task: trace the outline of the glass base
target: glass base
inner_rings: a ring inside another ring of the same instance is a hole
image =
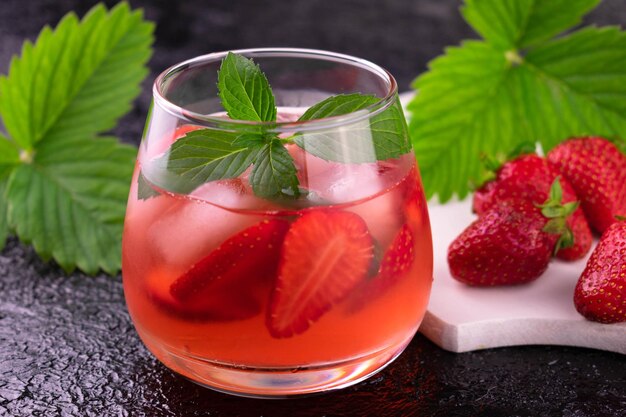
[[[315,367],[289,369],[281,368],[277,369],[269,368],[249,368],[232,366],[180,355],[162,348],[158,352],[166,357],[156,356],[169,368],[195,383],[207,388],[224,393],[245,397],[256,398],[283,398],[297,396],[304,396],[347,387],[359,383],[380,371],[395,360],[404,350],[412,338],[411,336],[405,341],[369,355],[348,361]]]

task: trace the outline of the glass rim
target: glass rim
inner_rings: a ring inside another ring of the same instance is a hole
[[[224,130],[228,127],[236,129],[263,126],[269,132],[279,133],[283,132],[321,130],[335,128],[367,119],[380,113],[392,105],[396,99],[397,93],[397,82],[390,72],[382,67],[367,60],[344,54],[315,49],[275,47],[271,48],[253,48],[216,52],[199,56],[176,64],[168,68],[159,74],[153,84],[153,97],[156,104],[177,118],[193,123]],[[305,58],[339,62],[366,70],[383,79],[387,87],[386,95],[374,103],[363,109],[341,115],[304,121],[286,122],[262,122],[225,119],[221,117],[203,114],[192,111],[174,103],[165,97],[164,90],[166,81],[171,77],[190,68],[207,63],[219,61],[226,56],[230,52],[237,53],[252,58],[279,57]]]

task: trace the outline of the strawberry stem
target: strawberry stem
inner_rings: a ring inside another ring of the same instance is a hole
[[[564,204],[561,202],[563,194],[562,187],[560,181],[560,177],[556,177],[550,188],[548,199],[542,204],[537,206],[545,218],[549,219],[542,230],[547,233],[560,235],[555,245],[554,254],[556,254],[559,250],[570,247],[574,245],[574,236],[572,231],[567,224],[567,218],[573,214],[579,205],[578,201],[569,202]]]

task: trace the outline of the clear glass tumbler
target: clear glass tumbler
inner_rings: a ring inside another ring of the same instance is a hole
[[[218,67],[227,53],[214,53],[183,62],[163,72],[154,83],[154,100],[141,144],[128,202],[123,239],[123,281],[128,308],[138,333],[149,350],[168,368],[202,385],[231,394],[256,397],[280,397],[338,389],[364,380],[394,360],[410,342],[424,316],[432,281],[432,247],[430,225],[422,186],[393,77],[381,67],[354,57],[322,51],[298,49],[250,49],[236,52],[255,61],[266,75],[275,95],[277,122],[252,122],[227,119],[217,92]],[[296,167],[300,193],[289,198],[264,198],[252,192],[250,168],[234,178],[198,183],[191,179],[172,177],[168,150],[175,141],[194,131],[202,131],[203,147],[228,134],[264,133],[280,140]],[[365,109],[316,120],[297,121],[310,106],[332,95],[362,93],[378,98]],[[385,157],[387,141],[403,141],[404,154]]]

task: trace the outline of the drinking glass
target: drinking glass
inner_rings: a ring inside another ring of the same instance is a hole
[[[212,53],[170,67],[156,79],[153,89],[154,98],[140,147],[129,196],[123,236],[123,283],[128,308],[138,334],[149,350],[168,368],[201,385],[226,393],[254,397],[281,397],[325,391],[350,386],[378,372],[401,354],[416,332],[425,313],[432,281],[432,244],[428,214],[415,156],[412,152],[394,78],[388,72],[371,62],[345,55],[317,50],[274,48],[235,51],[258,64],[272,86],[277,110],[277,121],[263,123],[228,119],[220,101],[217,88],[218,69],[226,53]],[[222,133],[261,132],[282,139],[297,171],[300,195],[266,198],[255,194],[250,182],[251,168],[234,178],[199,183],[172,178],[168,163],[169,147],[185,135],[203,129],[206,147]],[[307,108],[329,96],[354,93],[376,96],[377,100],[364,109],[321,119],[297,121]],[[381,159],[388,135],[404,142],[405,153]],[[324,158],[324,149],[329,149],[340,158]]]

